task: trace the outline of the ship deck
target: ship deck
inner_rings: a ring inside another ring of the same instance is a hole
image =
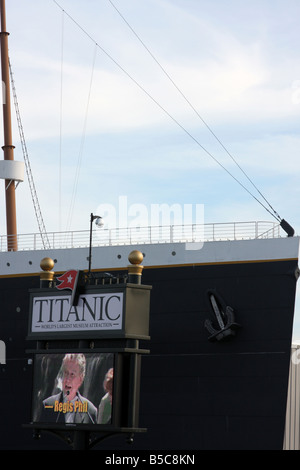
[[[272,261],[298,259],[299,249],[299,238],[282,236],[278,225],[267,222],[249,222],[245,223],[219,224],[210,224],[199,226],[180,226],[160,227],[160,233],[156,232],[154,238],[154,227],[121,229],[117,238],[117,232],[107,231],[93,231],[92,250],[92,270],[114,270],[126,269],[128,264],[128,255],[134,249],[140,250],[144,254],[143,264],[144,268],[171,266],[231,263]],[[48,234],[51,241],[50,248],[45,248],[41,245],[39,236],[19,236],[19,250],[15,252],[2,251],[0,255],[0,276],[5,277],[23,275],[38,275],[40,271],[40,262],[45,257],[51,257],[55,263],[54,272],[62,272],[68,269],[74,269],[87,270],[89,255],[89,231],[84,232],[76,232]],[[63,242],[63,235],[67,236]]]
[[[245,222],[234,222],[218,223],[196,224],[173,225],[159,226],[136,226],[116,228],[102,228],[93,230],[93,246],[117,246],[137,244],[154,244],[163,243],[196,242],[235,240],[263,238],[278,238],[282,236],[281,226],[276,222],[264,221],[247,221]],[[83,230],[79,231],[70,231],[20,234],[17,237],[18,251],[28,251],[39,250],[47,248],[55,249],[76,248],[89,246],[90,238],[90,230]],[[0,238],[0,252],[7,252],[8,240],[10,238],[3,234]]]

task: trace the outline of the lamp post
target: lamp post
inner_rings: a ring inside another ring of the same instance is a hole
[[[98,227],[102,227],[104,225],[102,217],[95,215],[92,213],[91,212],[90,219],[90,233],[89,252],[89,260],[88,277],[90,277],[91,271],[91,267],[92,249],[92,224],[94,220],[96,220],[96,224]]]

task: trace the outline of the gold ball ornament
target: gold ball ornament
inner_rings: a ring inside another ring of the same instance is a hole
[[[52,270],[54,266],[54,262],[51,258],[47,257],[46,257],[42,259],[40,263],[40,266],[43,271],[50,271]]]
[[[134,250],[129,254],[128,258],[129,262],[134,265],[138,265],[138,264],[142,263],[143,259],[143,254],[138,250]]]
[[[54,262],[51,258],[47,257],[46,257],[42,259],[40,263],[40,267],[44,271],[40,272],[40,280],[43,281],[53,281],[54,276],[54,272],[52,271],[52,267],[53,269],[55,263]]]

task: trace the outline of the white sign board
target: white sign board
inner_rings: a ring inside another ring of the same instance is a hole
[[[70,305],[71,296],[56,295],[47,297],[43,296],[34,296],[32,302],[31,329],[31,333],[52,333],[94,331],[111,331],[122,330],[123,322],[123,292],[97,293],[86,294],[79,296],[78,305]]]

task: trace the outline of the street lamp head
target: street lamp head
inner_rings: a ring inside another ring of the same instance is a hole
[[[104,223],[102,217],[98,216],[97,217],[95,221],[95,224],[98,225],[96,226],[100,228],[104,226]]]
[[[94,220],[95,220],[95,224],[99,227],[103,227],[104,223],[102,217],[97,215],[94,215],[92,212],[91,214],[91,225]]]
[[[91,261],[92,257],[91,253],[92,249],[92,224],[94,220],[97,227],[103,227],[104,223],[102,217],[95,215],[92,213],[91,212],[90,219],[90,234],[89,253],[89,258],[88,256],[89,264],[88,275],[90,278],[91,272]]]

